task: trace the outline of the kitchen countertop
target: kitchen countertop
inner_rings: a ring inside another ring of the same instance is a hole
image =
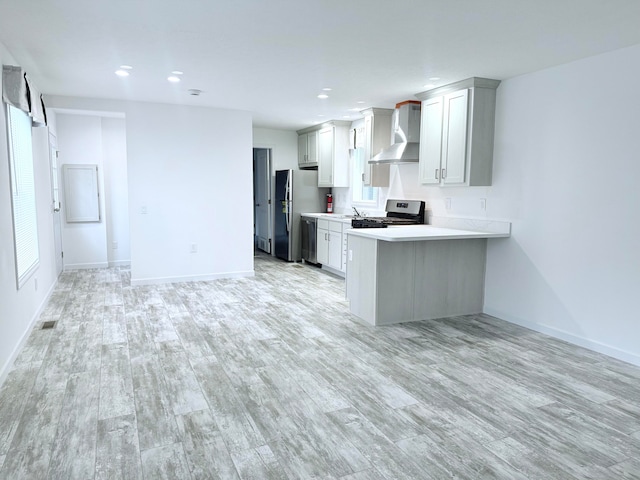
[[[304,216],[328,220],[335,221],[351,225],[351,221],[353,217],[352,215],[341,214],[323,213],[301,213],[301,216]]]
[[[367,238],[391,242],[442,240],[469,239],[478,238],[502,238],[509,237],[510,233],[497,233],[446,228],[438,227],[427,225],[406,225],[404,226],[390,226],[387,228],[373,228],[351,229],[345,230],[346,234]]]

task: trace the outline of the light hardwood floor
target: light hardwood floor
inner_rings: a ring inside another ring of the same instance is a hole
[[[65,272],[40,321],[57,320],[54,330],[34,329],[0,392],[0,478],[5,479],[155,479],[406,479],[589,479],[640,478],[640,368],[565,343],[485,315],[461,317],[376,328],[363,325],[349,315],[341,280],[311,267],[257,256],[254,278],[131,288],[127,269]]]

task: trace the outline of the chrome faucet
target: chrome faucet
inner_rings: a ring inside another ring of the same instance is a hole
[[[356,207],[352,206],[352,208],[354,212],[357,217],[362,217],[362,216],[358,210],[357,211]]]

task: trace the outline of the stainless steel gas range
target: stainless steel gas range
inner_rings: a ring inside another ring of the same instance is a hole
[[[368,217],[360,216],[352,218],[352,228],[385,228],[389,226],[408,225],[416,225],[425,223],[425,202],[417,200],[402,200],[388,199],[385,206],[386,217]]]

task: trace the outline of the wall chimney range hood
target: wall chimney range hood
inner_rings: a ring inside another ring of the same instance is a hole
[[[393,116],[394,143],[389,147],[384,149],[369,160],[368,164],[392,164],[417,163],[419,158],[420,116],[420,110],[421,102],[408,100],[397,104]]]

